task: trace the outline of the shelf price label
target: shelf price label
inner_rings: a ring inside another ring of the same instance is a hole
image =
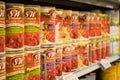
[[[63,80],[78,80],[78,78],[75,74],[71,73],[70,74],[63,76]]]
[[[111,64],[108,60],[104,59],[100,61],[100,63],[102,70],[109,69],[107,68],[111,67]]]

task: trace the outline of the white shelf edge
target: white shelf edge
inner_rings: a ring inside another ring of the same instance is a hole
[[[72,73],[78,77],[84,76],[85,75],[89,73],[98,69],[101,68],[100,63],[99,65],[99,61],[98,63],[91,65],[83,69],[72,72]],[[120,55],[118,54],[119,55],[115,55],[106,59],[107,60],[111,63],[117,61],[119,58],[120,60]],[[64,80],[61,78],[67,75],[65,75],[60,77],[56,80]],[[70,77],[70,76],[69,75],[69,77]]]

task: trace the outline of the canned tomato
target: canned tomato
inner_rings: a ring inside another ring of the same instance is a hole
[[[26,72],[26,80],[35,80],[33,79],[37,80],[40,80],[40,54],[39,50],[35,50],[33,51],[25,51],[25,58]]]
[[[80,69],[85,67],[89,65],[90,61],[89,60],[89,42],[87,41],[82,41],[78,43],[79,47],[78,60],[79,58],[79,67]]]
[[[57,9],[56,12],[56,21],[55,34],[55,38],[56,44],[60,44],[63,43],[63,37],[64,39],[63,31],[64,27],[63,29],[63,10],[61,9]]]
[[[71,69],[74,70],[78,68],[78,52],[77,43],[72,43],[71,46]]]
[[[79,14],[79,19],[80,27],[79,28],[80,32],[80,36],[81,38],[85,38],[88,39],[89,37],[89,27],[90,17],[89,13],[85,13],[81,12]]]
[[[5,27],[5,10],[6,6],[5,8],[5,3],[0,1],[0,27],[6,28]]]
[[[41,38],[41,45],[44,46],[48,46],[56,44],[55,43],[55,30],[56,22],[55,24],[56,19],[56,15],[55,8],[53,7],[41,7],[41,35],[42,33]]]
[[[24,10],[25,14],[24,12],[25,18],[25,40],[24,43],[25,41],[25,46],[38,46],[40,43],[40,6],[34,5],[26,5],[25,8],[25,12]]]
[[[106,39],[106,57],[109,57],[110,55],[110,39],[109,35]]]
[[[70,30],[69,34],[72,42],[73,41],[74,41],[78,39],[80,35],[79,34],[79,12],[75,11],[72,11],[72,13],[70,17],[71,21],[70,19]]]
[[[71,49],[70,45],[66,44],[63,45],[63,49],[62,62],[62,68],[63,74],[66,74],[70,72],[71,70],[71,55],[70,51],[71,53]]]
[[[24,11],[24,5],[22,4],[15,4],[9,3],[7,4],[6,5],[6,50],[19,49],[24,47],[24,17],[23,19],[24,13],[23,15]]]
[[[106,42],[103,38],[102,43],[102,50],[101,48],[102,54],[102,59],[105,59],[106,57]]]
[[[55,66],[56,70],[55,73],[56,71],[56,76],[61,76],[62,74],[62,57],[63,51],[62,44],[57,44],[55,47]]]
[[[97,58],[96,47],[96,40],[95,39],[91,39],[90,44],[90,49],[91,61],[92,63],[96,63],[97,62]]]
[[[72,12],[71,10],[64,10],[63,13],[63,26],[62,35],[63,39],[62,37],[64,43],[70,42],[71,38],[70,40],[70,25]]]
[[[5,66],[6,63],[5,58],[5,54],[0,54],[0,79],[2,80],[6,80],[6,64]]]
[[[24,67],[24,54],[22,53],[12,54],[6,53],[6,71],[7,75],[6,73],[7,78],[5,79],[10,80],[24,80],[25,73],[24,75],[25,72],[23,71],[25,70]]]
[[[41,56],[42,54],[41,61],[41,79],[44,80],[56,80],[55,66],[55,52],[54,48],[41,48],[41,54],[42,52]]]
[[[99,62],[102,58],[101,47],[102,49],[101,38],[97,38],[96,41],[96,51],[97,59]]]
[[[0,2],[0,54],[3,54],[5,51],[5,3],[4,2]]]
[[[101,22],[102,24],[101,20],[101,16],[100,15],[102,14],[97,14],[96,19],[96,35],[97,37],[101,37],[102,36],[101,33],[101,29],[102,27]]]
[[[96,14],[95,13],[91,13],[90,15],[90,19],[89,30],[89,37],[91,38],[95,38],[96,26]]]

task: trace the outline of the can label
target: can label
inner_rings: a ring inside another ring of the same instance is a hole
[[[56,76],[55,69],[55,53],[54,48],[45,48],[47,49],[43,49],[42,52],[43,54],[44,52],[44,54],[46,57],[47,58],[43,57],[41,58],[42,64],[42,70],[41,75],[41,79],[43,80],[47,79],[45,80],[55,80]],[[46,69],[45,67],[46,65]]]
[[[25,42],[24,40],[25,44],[25,48],[27,49],[32,48],[30,47],[31,45],[33,49],[34,48],[37,48],[39,46],[40,42],[40,7],[39,6],[35,6],[31,5],[32,6],[25,6],[25,14],[24,12],[25,16]]]
[[[0,54],[5,54],[5,3],[4,2],[0,2]]]
[[[73,41],[79,38],[79,13],[75,13],[73,10],[71,17],[70,15],[70,31],[69,36],[70,34],[71,41]]]
[[[63,52],[62,61],[63,59],[62,66],[63,74],[65,74],[71,71],[71,52],[70,54],[71,49],[70,46],[65,45],[63,48]]]
[[[47,46],[52,45],[55,43],[55,30],[56,22],[55,24],[56,15],[55,10],[56,9],[52,8],[50,9],[46,12],[41,12],[41,22],[42,20],[41,25],[41,30],[42,28],[41,32],[42,30],[41,35],[42,33],[41,37],[42,41],[41,39],[42,42],[42,45],[49,45]]]
[[[0,2],[0,27],[6,28],[5,27],[5,3],[4,2]]]
[[[23,54],[20,54],[16,55],[10,55],[8,56],[7,54],[6,59],[6,68],[7,76],[7,80],[17,80],[15,79],[20,80],[24,80],[24,58]]]
[[[5,28],[0,27],[0,54],[6,53],[5,52]]]
[[[60,44],[63,43],[63,39],[62,41],[63,35],[62,36],[63,29],[63,14],[62,16],[63,12],[63,11],[60,10],[60,12],[58,9],[56,17],[56,21],[55,34],[55,38],[56,44]]]
[[[56,71],[56,76],[61,76],[62,74],[62,50],[63,50],[61,46],[56,46],[55,61],[56,63],[55,68],[56,66],[56,70],[55,73]]]
[[[21,4],[14,4],[10,3],[12,4],[6,4],[6,51],[7,51],[11,53],[11,51],[23,50],[24,44],[24,20],[23,16],[24,10],[24,6]]]
[[[6,78],[6,67],[5,62],[6,64],[5,59],[5,55],[0,55],[0,78],[1,80],[5,80]]]
[[[40,80],[40,52],[38,51],[26,51],[25,53],[25,57],[26,71],[26,80],[37,79],[35,80]]]
[[[71,44],[71,66],[73,67],[71,67],[73,70],[78,68],[78,51],[76,47],[77,46],[73,44],[72,46]]]

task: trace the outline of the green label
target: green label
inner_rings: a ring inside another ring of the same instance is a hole
[[[24,28],[16,26],[11,26],[13,27],[7,27],[6,30],[6,34],[11,34],[9,35],[14,34],[19,34],[24,32]]]
[[[31,32],[29,33],[39,32],[40,30],[40,28],[36,26],[30,25],[29,26],[25,26],[25,32]]]
[[[25,76],[25,74],[19,73],[21,74],[17,74],[12,76],[7,77],[6,80],[24,80]]]
[[[30,76],[37,75],[35,74],[40,74],[40,69],[38,68],[36,69],[35,69],[31,71],[27,72]]]
[[[5,36],[5,28],[0,27],[0,36]]]

